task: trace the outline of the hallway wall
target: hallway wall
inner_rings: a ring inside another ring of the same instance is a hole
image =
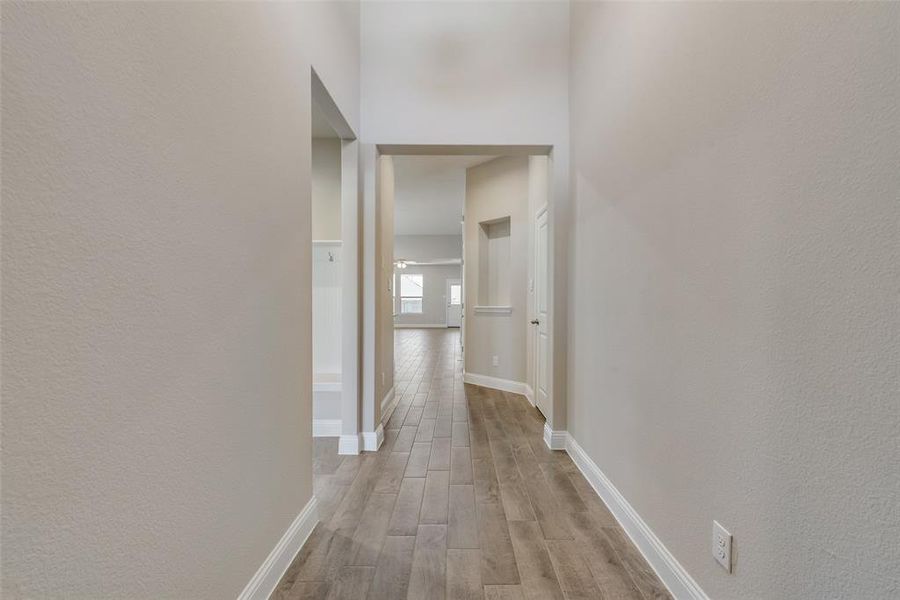
[[[472,374],[488,376],[515,382],[526,383],[527,321],[528,295],[527,291],[529,220],[529,156],[501,157],[467,170],[465,217],[465,305],[466,333],[465,371]],[[508,296],[502,303],[513,308],[510,314],[476,313],[477,304],[500,304],[481,300],[483,296],[480,288],[485,282],[486,269],[479,264],[484,252],[482,244],[489,244],[491,240],[481,239],[481,223],[509,217],[509,230],[507,246],[508,259],[502,267],[508,283]],[[492,366],[492,356],[498,356],[499,366]]]
[[[7,598],[236,598],[311,497],[310,366],[310,67],[312,63],[352,125],[358,128],[358,6],[350,3],[3,3],[2,70],[3,203],[2,208],[2,597]]]
[[[897,508],[900,497],[900,424],[898,420],[900,257],[898,239],[900,174],[898,49],[900,45],[900,5],[795,3],[576,3],[572,4],[572,132],[575,195],[571,259],[569,431],[711,598],[885,598],[898,596]],[[711,520],[717,519],[735,536],[736,570],[728,575],[710,557]]]

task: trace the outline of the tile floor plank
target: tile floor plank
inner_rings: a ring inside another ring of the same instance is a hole
[[[429,470],[445,470],[449,471],[450,467],[451,449],[451,439],[446,437],[442,438],[435,437],[432,442],[431,451],[428,467]]]
[[[422,478],[404,478],[401,485],[389,524],[387,534],[391,536],[415,536],[417,531],[420,511],[426,480]]]
[[[330,588],[327,598],[329,600],[365,600],[369,587],[374,576],[374,567],[354,566],[348,566],[342,568],[335,582]]]
[[[385,537],[387,533],[394,506],[397,498],[397,494],[387,494],[375,493],[369,498],[353,538],[355,549],[355,554],[350,564],[357,566],[375,566]]]
[[[448,519],[449,486],[450,476],[449,471],[429,471],[427,475],[419,521],[422,524],[446,524]]]
[[[448,531],[448,548],[472,549],[480,547],[477,522],[475,511],[474,485],[449,485]]]
[[[508,523],[509,530],[524,594],[528,600],[565,600],[553,564],[545,546],[540,525],[535,521],[515,521]]]
[[[577,543],[572,540],[547,540],[546,545],[567,600],[594,600],[601,597],[600,591],[587,565],[579,552]]]
[[[416,537],[412,536],[388,536],[385,540],[376,568],[374,578],[368,595],[367,600],[392,600],[406,598]]]
[[[450,484],[469,484],[473,483],[473,468],[470,451],[469,447],[451,447]]]
[[[432,443],[424,442],[419,442],[414,444],[409,456],[404,475],[404,477],[425,477],[427,472],[432,448]]]
[[[484,594],[480,571],[481,553],[479,549],[463,549],[451,548],[447,550],[446,567],[446,600],[483,600]]]
[[[519,584],[520,580],[515,557],[509,534],[506,518],[501,505],[497,504],[478,504],[476,508],[482,555],[482,581],[486,584]]]
[[[407,595],[407,600],[442,600],[445,596],[446,576],[446,525],[420,525],[417,533]]]
[[[520,585],[484,585],[485,600],[524,600],[521,587]]]

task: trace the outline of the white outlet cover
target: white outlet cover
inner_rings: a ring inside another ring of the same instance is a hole
[[[713,523],[712,552],[715,559],[729,574],[732,570],[732,536],[721,524],[714,520]]]

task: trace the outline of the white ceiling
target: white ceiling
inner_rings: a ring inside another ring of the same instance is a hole
[[[492,156],[394,156],[395,192],[395,235],[461,235],[461,220],[465,198],[465,169],[496,158]]]

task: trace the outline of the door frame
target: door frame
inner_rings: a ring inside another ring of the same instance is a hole
[[[566,254],[567,248],[566,229],[570,180],[567,148],[544,144],[404,144],[385,142],[375,142],[362,145],[363,174],[364,238],[374,235],[375,223],[377,158],[387,156],[424,156],[471,155],[544,156],[548,158],[546,202],[548,213],[548,317],[547,328],[549,340],[548,358],[550,362],[547,371],[550,411],[545,426],[545,442],[556,448],[566,429],[566,415],[565,404],[566,326],[565,303],[557,304],[557,289],[565,293]],[[375,373],[367,367],[380,344],[371,319],[374,312],[374,275],[377,271],[377,259],[367,240],[363,253],[364,299],[363,304],[363,413],[376,400],[364,392],[375,387]],[[463,302],[461,341],[465,349],[465,330],[471,308]]]
[[[448,327],[462,327],[462,298],[460,305],[460,322],[458,326],[452,326],[450,325],[448,316],[450,304],[451,292],[451,285],[456,284],[460,286],[462,294],[463,284],[463,280],[459,278],[447,278],[445,281],[445,297],[446,301],[445,306],[445,325]]]
[[[311,68],[311,99],[324,114],[329,124],[341,139],[341,241],[342,245],[341,294],[341,432],[338,450],[339,454],[358,454],[360,450],[359,436],[360,416],[360,331],[362,326],[361,311],[361,291],[359,282],[360,262],[360,158],[360,146],[356,135],[314,68]]]

